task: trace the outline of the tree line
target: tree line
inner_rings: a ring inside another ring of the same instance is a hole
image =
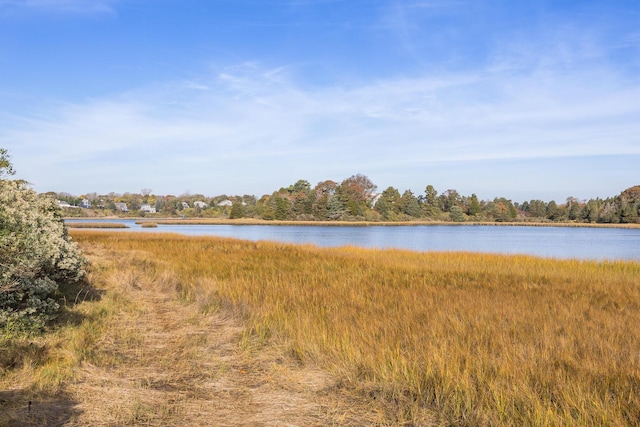
[[[640,185],[628,188],[615,197],[582,201],[570,197],[562,204],[532,200],[519,204],[505,198],[481,201],[475,194],[464,196],[450,189],[440,193],[431,185],[426,186],[424,194],[415,195],[409,189],[402,193],[392,186],[379,193],[368,177],[357,173],[339,183],[329,180],[320,182],[314,187],[304,179],[258,199],[252,195],[237,196],[222,195],[210,198],[201,195],[157,196],[149,188],[137,193],[99,195],[95,193],[76,196],[66,193],[36,194],[25,181],[11,179],[15,173],[6,149],[0,148],[0,327],[7,331],[17,328],[41,328],[59,312],[59,288],[84,280],[87,261],[75,243],[70,239],[62,216],[79,215],[141,215],[239,218],[259,218],[267,220],[401,221],[405,220],[482,221],[563,221],[617,223],[639,223]],[[127,213],[117,209],[122,204],[128,205]],[[60,200],[71,206],[63,211]],[[81,205],[92,207],[82,209]]]
[[[519,203],[503,197],[497,197],[492,200],[481,200],[474,194],[467,196],[459,194],[454,188],[440,192],[431,185],[427,185],[422,194],[415,194],[410,190],[400,191],[392,186],[378,193],[377,187],[366,175],[356,174],[339,182],[328,180],[320,182],[313,186],[307,180],[301,179],[293,184],[258,198],[253,195],[233,196],[224,194],[213,197],[207,197],[201,194],[165,195],[154,195],[150,189],[144,189],[139,193],[133,193],[98,195],[94,193],[77,196],[66,193],[48,193],[53,197],[79,207],[83,200],[88,200],[93,208],[105,212],[126,215],[116,209],[116,203],[127,203],[130,216],[147,215],[177,217],[225,218],[254,218],[267,220],[314,221],[408,221],[423,220],[465,222],[571,222],[594,223],[638,223],[640,207],[640,185],[630,187],[616,196],[586,200],[569,197],[562,203],[534,199]],[[143,205],[154,207],[155,213],[151,214],[139,211]],[[77,210],[76,215],[83,215],[82,210]]]

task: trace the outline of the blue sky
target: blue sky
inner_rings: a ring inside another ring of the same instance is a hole
[[[583,199],[612,196],[640,181],[640,1],[349,0],[0,0],[0,147],[8,148],[19,177],[29,181],[37,191],[121,193],[150,188],[157,194],[265,194],[304,178],[314,184],[327,179],[338,181],[357,173],[367,175],[381,191],[390,186],[420,194],[431,183],[440,193],[450,188],[488,200],[498,196],[520,201],[532,199],[564,201],[569,195]]]

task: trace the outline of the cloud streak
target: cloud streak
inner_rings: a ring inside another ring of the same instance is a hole
[[[613,155],[640,156],[640,122],[640,86],[621,82],[605,68],[571,75],[543,75],[490,71],[382,80],[357,86],[310,88],[295,83],[274,70],[245,65],[230,68],[212,77],[130,92],[113,98],[65,105],[39,116],[23,118],[0,133],[0,145],[11,149],[19,169],[42,190],[62,189],[72,181],[90,187],[83,190],[76,184],[68,191],[92,191],[91,183],[100,183],[102,191],[129,191],[152,185],[174,193],[197,186],[218,188],[221,192],[264,193],[302,177],[309,180],[340,179],[360,171],[374,178],[393,166],[397,182],[388,183],[420,191],[424,178],[407,173],[417,167],[443,163]],[[104,183],[104,175],[112,177]]]

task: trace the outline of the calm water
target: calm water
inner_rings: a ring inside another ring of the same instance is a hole
[[[547,257],[604,260],[624,259],[640,261],[640,229],[505,226],[444,225],[430,226],[281,226],[259,225],[160,225],[156,228],[143,228],[132,220],[106,220],[111,222],[124,223],[130,227],[125,231],[152,232],[169,232],[187,235],[229,237],[252,241],[265,240],[330,247],[350,245],[372,248],[396,248],[420,251],[466,251],[509,254],[526,254]],[[85,220],[92,223],[96,220]]]

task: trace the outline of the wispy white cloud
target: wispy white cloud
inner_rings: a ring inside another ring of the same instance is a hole
[[[18,172],[40,190],[89,191],[135,191],[143,186],[174,193],[189,189],[210,194],[221,192],[266,192],[304,177],[311,182],[365,173],[382,187],[392,185],[419,191],[434,173],[454,187],[463,181],[481,188],[532,188],[552,188],[581,174],[557,166],[580,155],[599,160],[613,156],[640,159],[640,96],[638,31],[631,19],[620,19],[620,7],[607,7],[601,16],[594,4],[566,7],[521,3],[514,6],[489,1],[401,0],[375,2],[338,0],[280,0],[267,3],[276,10],[271,15],[262,2],[217,2],[206,19],[194,19],[194,9],[174,1],[152,11],[136,6],[126,10],[128,19],[93,34],[84,27],[65,33],[59,25],[44,27],[2,60],[19,71],[0,88],[4,106],[0,112],[0,147],[10,148]],[[6,19],[33,15],[78,18],[114,13],[130,4],[121,0],[0,0],[0,21],[13,23],[17,34],[28,34],[23,20]],[[596,177],[590,172],[579,185],[586,189],[613,179],[611,174]],[[166,37],[166,22],[182,23],[175,41]],[[528,164],[528,183],[512,165]],[[103,44],[109,31],[118,31],[119,40]],[[49,45],[39,38],[49,34],[59,35]],[[146,78],[150,87],[126,87]],[[544,173],[535,171],[532,163],[547,165]],[[635,174],[616,167],[618,176]],[[74,55],[57,55],[54,47]],[[252,26],[274,26],[268,32]],[[191,21],[197,31],[188,32]]]
[[[270,191],[300,177],[313,181],[340,179],[360,171],[374,177],[392,168],[398,181],[389,183],[419,189],[421,178],[403,173],[440,163],[614,155],[640,155],[640,122],[640,83],[622,80],[605,67],[572,74],[554,73],[548,68],[529,72],[496,70],[381,80],[350,87],[305,87],[284,76],[282,70],[247,64],[226,69],[212,77],[134,91],[115,97],[65,105],[37,116],[4,122],[0,136],[0,145],[11,150],[19,170],[41,189],[68,190],[69,181],[82,183],[87,192],[96,187],[118,191],[135,191],[139,187],[163,188],[165,192],[179,192],[188,188],[204,192],[229,191],[258,193]]]

